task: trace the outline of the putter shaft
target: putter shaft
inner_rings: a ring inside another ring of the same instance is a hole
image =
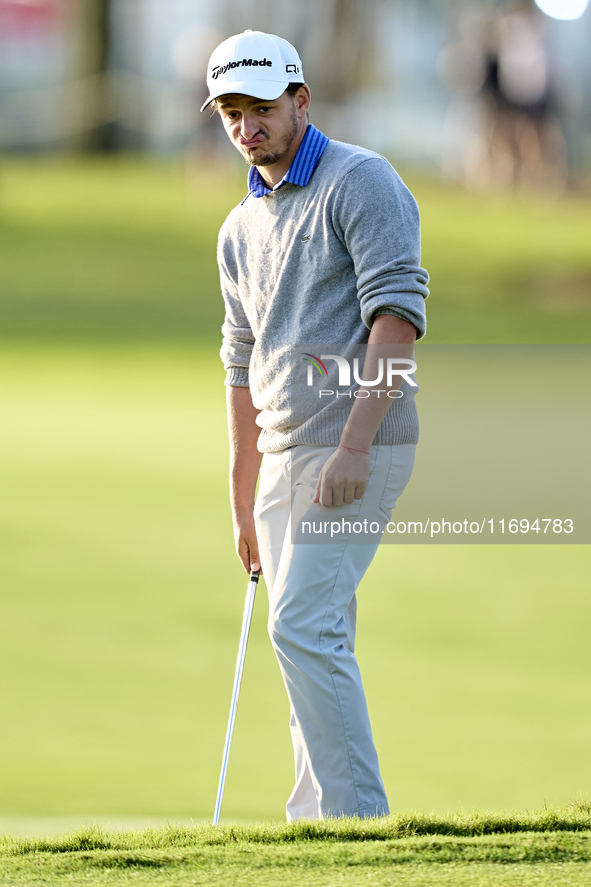
[[[220,777],[213,820],[213,824],[217,825],[219,821],[228,766],[230,750],[244,665],[249,634],[255,600],[256,590],[260,571],[252,571],[250,575],[245,604],[239,645],[229,717],[224,748]]]

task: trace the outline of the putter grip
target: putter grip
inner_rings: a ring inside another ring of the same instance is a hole
[[[253,582],[258,583],[258,582],[260,575],[260,569],[255,571],[251,571],[250,576],[250,581]]]

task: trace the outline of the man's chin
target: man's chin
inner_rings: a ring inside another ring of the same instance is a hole
[[[247,162],[252,166],[263,167],[275,164],[282,158],[277,154],[264,154],[257,156],[257,152],[251,152],[247,158]]]

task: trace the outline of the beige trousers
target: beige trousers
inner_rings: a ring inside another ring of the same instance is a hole
[[[294,749],[296,782],[286,808],[288,820],[357,815],[361,817],[385,815],[389,810],[371,730],[364,691],[354,650],[356,623],[356,590],[372,560],[397,499],[408,483],[414,464],[415,444],[370,447],[370,478],[363,498],[349,505],[328,508],[311,503],[319,473],[334,447],[298,446],[263,457],[255,513],[260,558],[269,596],[269,632],[285,683],[291,707],[290,725]],[[343,532],[335,533],[335,526],[343,526]]]

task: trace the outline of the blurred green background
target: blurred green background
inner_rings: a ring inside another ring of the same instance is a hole
[[[216,230],[229,209],[244,195],[243,171],[203,170],[198,174],[181,161],[138,158],[2,158],[0,165],[0,435],[2,486],[0,505],[0,673],[0,819],[11,828],[20,817],[140,816],[201,819],[212,816],[245,591],[245,577],[234,555],[227,492],[227,451],[223,375],[218,357],[222,311],[215,264]],[[590,792],[589,634],[591,623],[588,546],[383,546],[363,585],[360,603],[359,654],[386,785],[394,809],[529,808],[565,803]],[[480,195],[411,171],[405,177],[419,200],[423,219],[425,266],[432,272],[428,342],[590,342],[591,214],[586,196]],[[292,776],[287,702],[265,629],[264,585],[257,603],[223,812],[232,819],[282,818]]]

